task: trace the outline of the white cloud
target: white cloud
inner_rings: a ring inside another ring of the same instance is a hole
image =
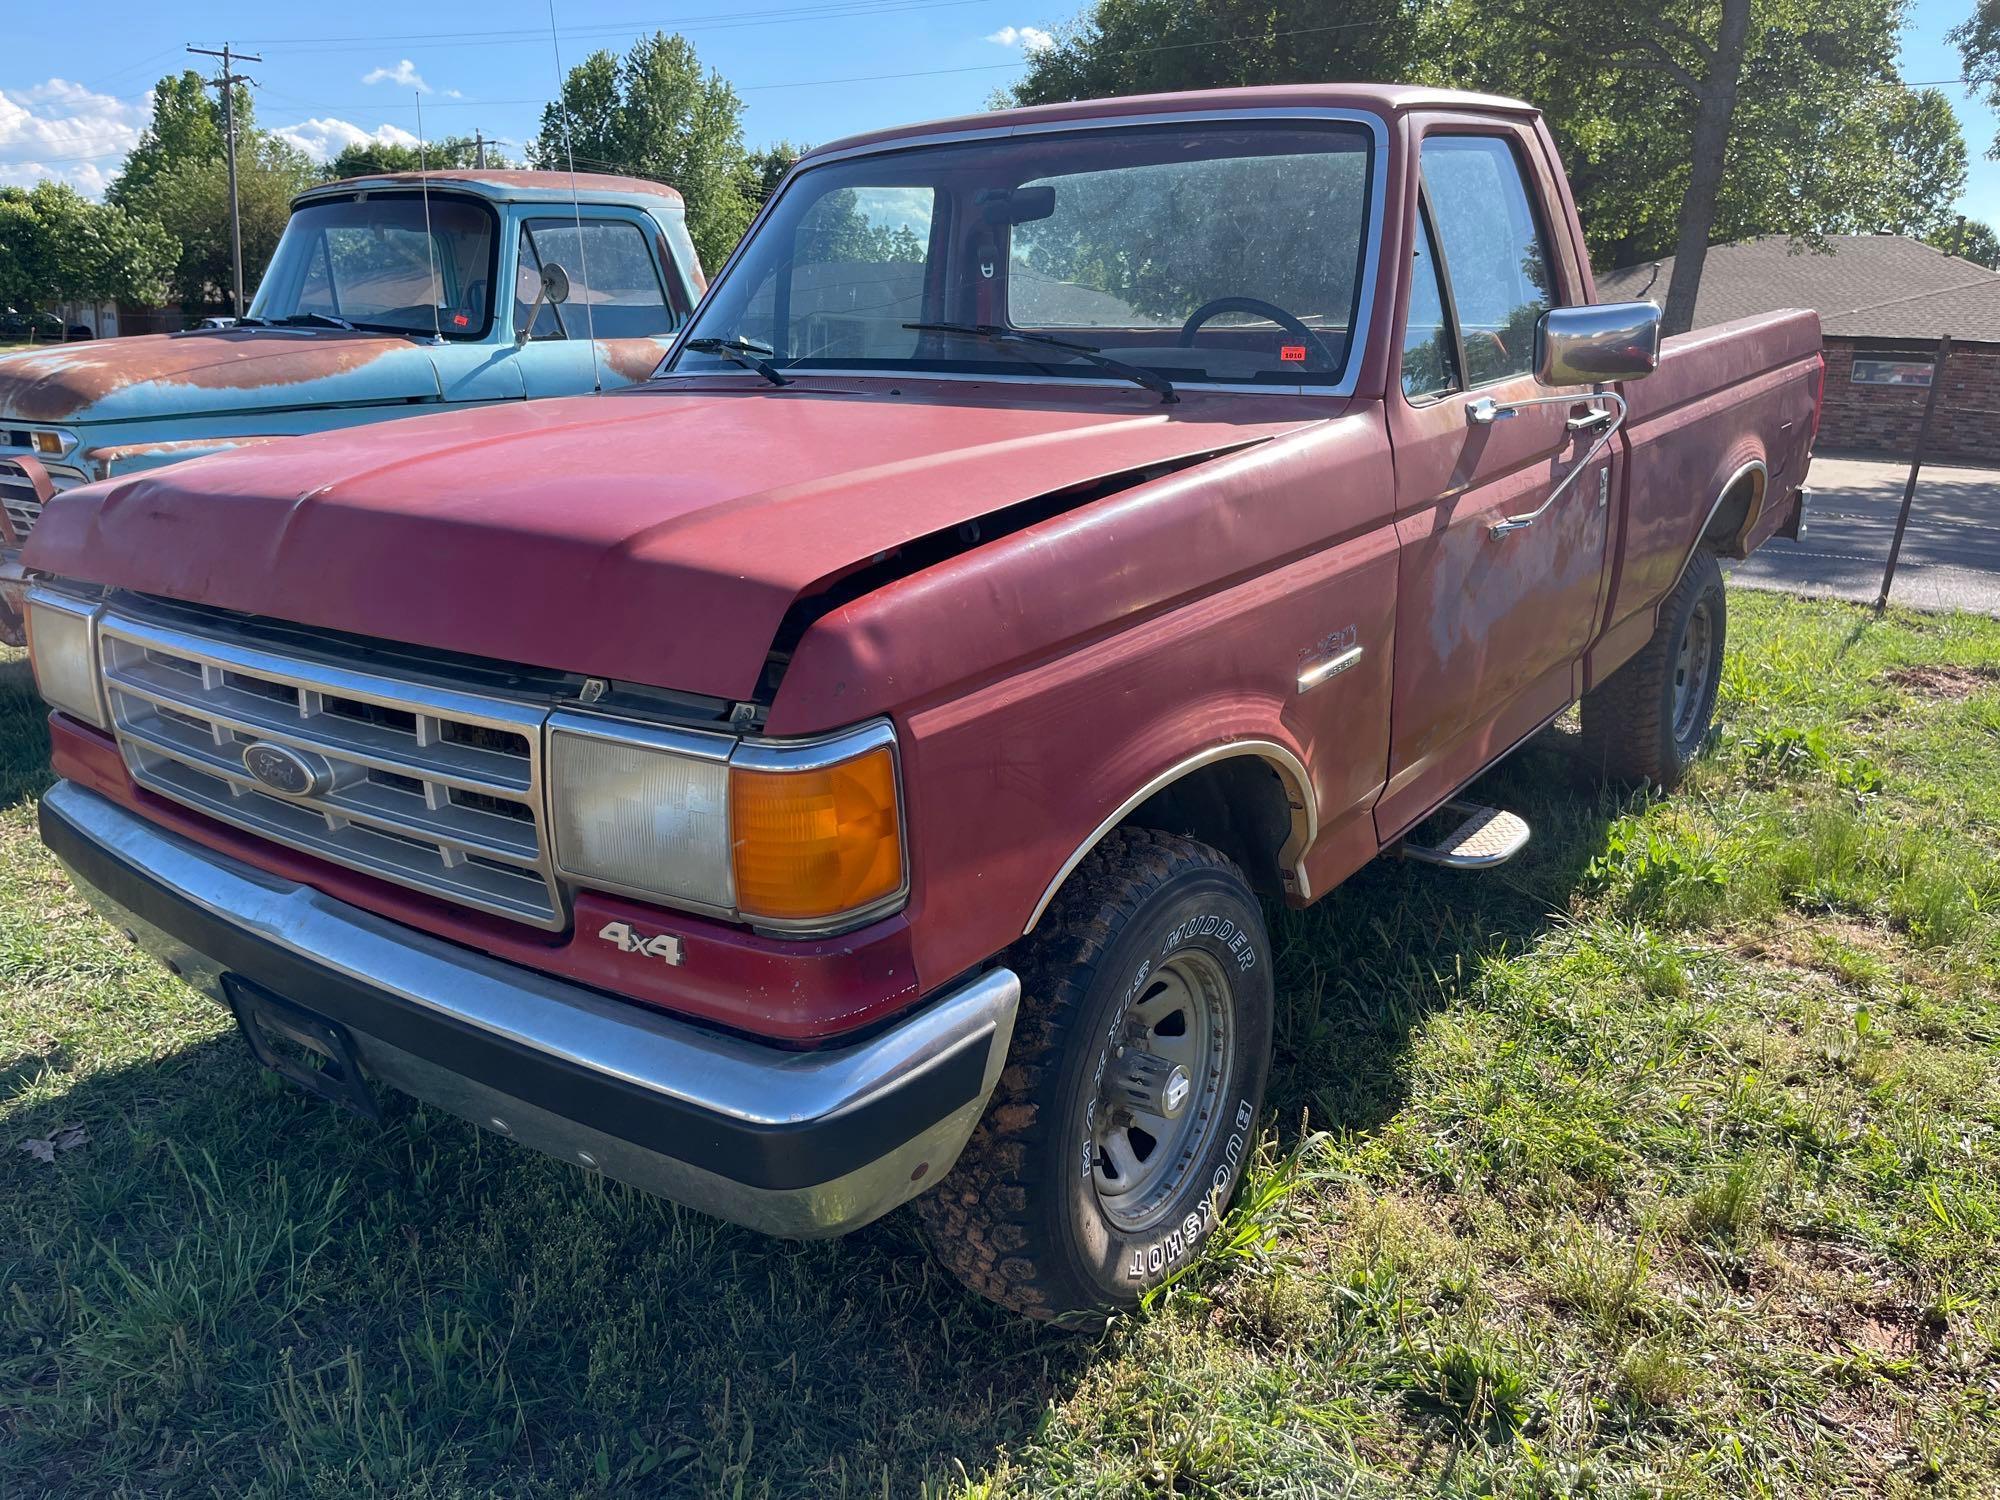
[[[1018,47],[1027,53],[1035,53],[1054,46],[1057,40],[1049,31],[1031,26],[1017,26],[1007,25],[983,38],[988,42],[1005,47]]]
[[[378,66],[363,76],[361,81],[366,85],[387,82],[416,89],[421,92],[429,92],[429,86],[418,72],[412,60],[403,58],[393,67]]]
[[[52,78],[43,83],[14,91],[0,91],[0,184],[26,186],[44,178],[63,179],[91,197],[99,196],[138,139],[151,110],[147,96],[124,100],[60,78]]]
[[[347,147],[371,143],[417,146],[419,137],[393,124],[382,124],[371,132],[343,119],[326,117],[309,119],[297,124],[278,127],[272,132],[317,160],[328,160]]]

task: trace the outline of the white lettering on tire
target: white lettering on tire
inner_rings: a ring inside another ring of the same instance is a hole
[[[1248,1099],[1240,1101],[1234,1119],[1235,1128],[1224,1143],[1223,1160],[1212,1175],[1210,1192],[1175,1226],[1157,1240],[1132,1246],[1125,1270],[1127,1280],[1141,1282],[1156,1279],[1188,1258],[1220,1220],[1221,1208],[1244,1153],[1248,1132],[1256,1117]]]

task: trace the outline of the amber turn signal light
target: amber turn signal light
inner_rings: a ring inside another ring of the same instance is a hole
[[[732,846],[737,908],[747,917],[786,921],[827,919],[860,910],[897,893],[904,883],[904,858],[893,749],[885,745],[836,765],[796,771],[769,771],[732,767],[730,782]]]

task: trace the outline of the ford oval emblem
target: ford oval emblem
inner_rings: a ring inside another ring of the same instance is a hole
[[[332,779],[331,766],[323,757],[267,741],[258,741],[244,748],[241,759],[247,772],[264,789],[290,797],[299,797],[323,793],[330,787]]]

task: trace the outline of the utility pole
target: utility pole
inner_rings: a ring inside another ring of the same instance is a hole
[[[482,169],[486,168],[485,147],[483,132],[476,128],[475,133],[475,169]]]
[[[212,82],[219,87],[224,105],[225,133],[231,228],[233,288],[233,311],[238,318],[245,315],[243,265],[233,100],[235,84],[253,82],[247,76],[234,73],[232,64],[239,61],[262,63],[261,55],[236,53],[227,42],[221,50],[199,48],[189,45],[186,50],[191,54],[220,58],[223,70]]]

